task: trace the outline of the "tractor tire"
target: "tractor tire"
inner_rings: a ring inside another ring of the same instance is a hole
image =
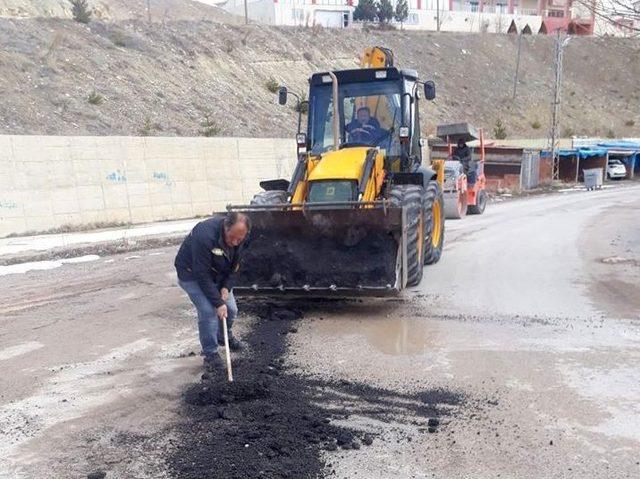
[[[255,195],[251,201],[250,205],[276,205],[283,204],[287,202],[287,192],[283,190],[273,190],[269,191],[263,191]]]
[[[425,200],[424,189],[417,185],[394,185],[389,192],[388,197],[392,206],[405,208],[408,225],[406,234],[407,250],[407,286],[414,286],[420,283],[423,274],[424,256],[424,247],[425,217],[424,204]]]
[[[428,265],[437,263],[440,259],[443,249],[445,233],[445,210],[443,193],[439,183],[433,180],[428,183],[425,196],[424,211],[425,209],[425,227],[424,264]]]
[[[475,214],[479,215],[483,213],[486,207],[487,200],[486,191],[482,189],[478,194],[476,205],[469,205],[467,212],[469,214]]]

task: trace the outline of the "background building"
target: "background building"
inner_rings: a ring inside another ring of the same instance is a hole
[[[594,12],[583,4],[569,0],[409,0],[409,17],[403,24],[403,28],[424,30],[462,32],[498,32],[553,33],[559,30],[574,34],[591,35],[594,31]],[[335,28],[357,27],[359,22],[353,22],[353,12],[359,0],[246,0],[250,20],[273,25],[300,26],[320,25],[324,27]],[[229,12],[239,15],[244,15],[244,0],[228,0],[220,5]]]

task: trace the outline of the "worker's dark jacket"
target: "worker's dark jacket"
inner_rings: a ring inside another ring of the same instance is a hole
[[[217,308],[225,303],[221,300],[220,290],[224,288],[231,290],[233,286],[233,275],[239,268],[243,244],[236,248],[227,246],[224,240],[224,215],[218,215],[197,224],[183,242],[174,261],[178,277],[182,281],[197,281],[201,289],[209,300]]]
[[[467,146],[462,147],[455,147],[453,151],[453,156],[457,156],[462,163],[469,163],[472,159],[471,149]]]

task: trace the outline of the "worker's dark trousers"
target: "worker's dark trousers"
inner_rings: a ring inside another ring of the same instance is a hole
[[[178,282],[181,288],[185,291],[196,308],[198,317],[198,321],[199,337],[202,349],[202,355],[207,356],[212,355],[217,353],[219,339],[222,343],[223,335],[222,324],[218,318],[216,309],[207,298],[196,281],[179,281]],[[229,331],[238,313],[236,302],[232,292],[230,292],[226,302],[228,312],[227,323]]]

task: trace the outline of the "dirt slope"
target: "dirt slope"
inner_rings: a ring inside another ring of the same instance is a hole
[[[511,100],[516,47],[516,39],[509,36],[396,32],[339,31],[316,29],[290,29],[224,24],[206,20],[149,22],[141,20],[93,21],[88,27],[66,19],[0,19],[0,91],[6,92],[0,105],[0,134],[200,135],[205,116],[209,115],[209,131],[217,135],[254,136],[284,136],[294,134],[295,114],[290,107],[279,107],[265,85],[270,78],[303,92],[309,74],[316,70],[356,67],[356,56],[367,45],[378,44],[393,48],[399,66],[416,68],[423,77],[437,80],[438,100],[423,112],[423,124],[429,132],[439,122],[467,120],[491,130],[499,118],[505,125],[509,136],[545,137],[548,132],[554,41],[551,37],[527,37],[523,44],[517,101]],[[640,71],[640,41],[630,39],[573,38],[566,51],[562,134],[640,136],[640,91],[636,86]],[[105,97],[103,104],[90,104],[87,97],[94,91]],[[112,11],[124,2],[113,2]]]
[[[89,4],[95,18],[106,21],[114,21],[130,19],[142,19],[147,20],[149,16],[146,6],[150,6],[151,21],[202,20],[223,21],[229,23],[236,23],[242,20],[227,13],[221,9],[190,0],[131,0],[89,0]],[[27,18],[39,17],[52,18],[72,18],[70,0],[0,0],[0,17]]]

